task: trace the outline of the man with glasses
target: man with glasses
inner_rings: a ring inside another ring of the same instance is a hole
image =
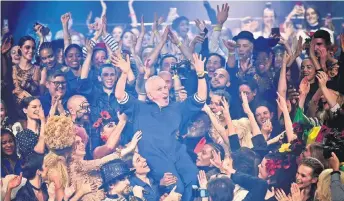
[[[67,83],[63,72],[59,71],[51,71],[47,76],[47,80],[44,86],[48,89],[48,93],[46,93],[42,96],[39,98],[41,102],[45,115],[46,116],[51,115],[64,114],[66,113],[67,105],[67,101],[69,97],[68,94],[66,96],[67,88]]]

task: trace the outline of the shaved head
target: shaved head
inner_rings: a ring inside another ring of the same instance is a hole
[[[68,99],[67,106],[68,110],[73,109],[75,109],[75,107],[80,105],[83,102],[87,101],[85,97],[81,95],[75,95],[73,96]]]
[[[151,76],[146,82],[145,87],[147,95],[147,96],[150,100],[154,102],[161,107],[164,107],[168,105],[169,103],[169,90],[167,85],[164,79],[158,76]]]
[[[79,95],[75,95],[71,97],[70,97],[67,103],[67,107],[72,118],[74,122],[84,123],[85,122],[89,121],[89,112],[90,114],[89,104],[87,100],[84,96]]]

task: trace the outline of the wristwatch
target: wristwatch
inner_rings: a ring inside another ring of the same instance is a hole
[[[207,189],[199,189],[199,193],[201,198],[205,198],[210,196],[209,195]]]

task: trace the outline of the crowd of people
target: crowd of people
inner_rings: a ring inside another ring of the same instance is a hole
[[[49,29],[38,23],[33,27],[37,36],[23,36],[15,44],[9,26],[2,28],[1,65],[1,192],[2,200],[49,201],[75,200],[90,201],[134,201],[189,201],[193,200],[212,201],[268,200],[287,201],[344,201],[344,55],[344,27],[335,27],[329,17],[324,21],[314,6],[297,4],[281,24],[276,24],[276,13],[269,3],[263,12],[262,25],[249,17],[242,19],[240,28],[231,30],[226,26],[231,5],[223,4],[214,9],[208,3],[204,2],[211,24],[197,18],[193,26],[187,17],[178,15],[172,8],[166,20],[155,14],[152,27],[144,26],[144,16],[138,24],[132,0],[128,2],[132,24],[125,27],[117,26],[110,33],[107,24],[107,5],[101,0],[102,15],[94,19],[89,14],[87,21],[89,33],[80,33],[72,28],[72,13],[61,15],[62,30],[56,33],[56,40],[48,40]]]

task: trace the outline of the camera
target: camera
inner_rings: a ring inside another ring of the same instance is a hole
[[[42,26],[41,32],[43,36],[47,36],[49,34],[50,30],[49,28],[38,22],[34,23],[33,27],[35,28],[35,26],[40,25]],[[33,30],[35,31],[37,30]]]
[[[190,60],[183,60],[171,66],[171,70],[172,70],[174,74],[178,74],[179,75],[181,79],[187,79],[188,75],[191,70],[191,64]]]
[[[338,158],[340,162],[344,162],[344,137],[340,135],[342,134],[341,133],[335,130],[336,131],[332,131],[325,137],[325,141],[323,149],[323,156],[327,159],[331,157],[331,152],[335,153]]]

